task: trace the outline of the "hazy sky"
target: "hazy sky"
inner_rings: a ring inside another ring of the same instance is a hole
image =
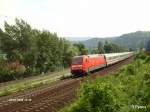
[[[133,32],[139,30],[150,30],[150,0],[0,0],[0,27],[2,28],[4,19],[10,23],[13,23],[15,17],[20,18],[21,18],[29,23],[32,27],[40,29],[46,29],[52,32],[56,32],[59,36],[68,37],[100,37],[115,36],[120,35],[124,33]]]

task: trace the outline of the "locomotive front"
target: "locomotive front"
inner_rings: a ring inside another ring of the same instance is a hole
[[[83,56],[76,56],[72,58],[71,71],[72,74],[82,74],[84,72],[83,69]]]

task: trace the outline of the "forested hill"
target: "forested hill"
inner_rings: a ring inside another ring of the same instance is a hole
[[[135,50],[141,47],[144,47],[148,40],[149,40],[150,36],[150,31],[139,31],[131,33],[121,35],[121,36],[116,37],[102,38],[94,38],[83,41],[79,41],[77,42],[83,43],[86,47],[90,48],[94,48],[97,47],[99,41],[102,41],[100,42],[105,43],[105,41],[111,42],[116,44],[120,45],[129,49],[131,49]]]

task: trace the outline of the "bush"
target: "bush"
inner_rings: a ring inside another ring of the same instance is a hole
[[[17,65],[17,67],[15,64],[15,66],[9,63],[5,60],[2,58],[0,58],[0,82],[3,82],[12,80],[17,79],[24,76],[22,75],[24,74],[26,70],[25,66],[21,65]]]
[[[117,88],[112,84],[108,82],[100,82],[103,80],[98,79],[94,80],[94,81],[83,84],[80,90],[79,91],[78,99],[75,104],[72,105],[71,108],[65,110],[65,112],[114,112],[119,111],[120,107],[121,108],[120,102],[121,101],[117,100],[119,96],[115,93],[117,93]]]
[[[148,55],[145,59],[144,63],[147,64],[145,63],[150,63],[150,57]]]
[[[2,58],[0,58],[0,82],[6,81],[11,79],[12,78],[10,74],[11,74],[11,73],[10,69],[5,65],[7,64],[6,61]]]
[[[88,81],[82,85],[81,89],[79,90],[77,98],[75,102],[68,108],[63,109],[62,111],[65,112],[150,112],[150,66],[149,57],[147,57],[143,58],[144,54],[139,54],[142,56],[135,56],[137,57],[134,62],[128,65],[126,65],[119,70],[118,73],[116,73],[102,77],[96,78],[96,79],[92,81]]]
[[[136,53],[135,59],[140,59],[144,60],[147,56],[146,55],[143,51],[140,51],[137,55]]]

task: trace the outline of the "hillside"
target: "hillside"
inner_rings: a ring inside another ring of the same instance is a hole
[[[130,48],[135,50],[141,47],[144,47],[149,39],[150,37],[150,31],[139,31],[131,33],[121,35],[121,36],[114,37],[104,38],[94,38],[83,41],[79,41],[77,42],[83,43],[86,47],[90,49],[91,48],[97,47],[98,42],[101,41],[103,44],[106,41],[118,44],[129,49]]]
[[[87,77],[87,81],[81,85],[80,89],[78,90],[78,94],[76,99],[70,106],[66,106],[61,112],[150,112],[150,68],[150,57],[143,54],[144,53],[140,53],[135,56],[135,60],[131,63],[120,68],[119,72],[114,72],[102,77],[97,77],[92,80],[91,79]]]

